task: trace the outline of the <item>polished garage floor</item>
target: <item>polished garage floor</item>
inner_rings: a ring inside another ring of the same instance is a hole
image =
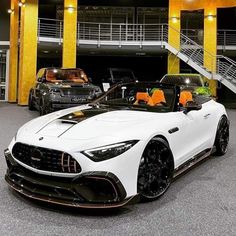
[[[4,180],[4,176],[6,169],[6,165],[3,156],[3,151],[7,146],[19,127],[27,121],[37,116],[37,112],[31,112],[25,107],[0,103],[0,151],[1,155],[0,166],[0,235],[12,235],[16,236],[25,235],[130,235],[173,235],[177,236],[182,235],[190,236],[195,235],[236,235],[236,110],[228,110],[229,115],[231,122],[231,135],[229,151],[224,157],[212,158],[192,170],[174,182],[166,194],[160,199],[154,202],[129,206],[119,210],[105,211],[89,211],[62,209],[33,202],[21,197],[9,190]]]

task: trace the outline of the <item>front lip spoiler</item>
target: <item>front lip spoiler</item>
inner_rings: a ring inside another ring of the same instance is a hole
[[[9,186],[16,191],[21,194],[27,197],[32,199],[41,201],[54,204],[59,205],[76,208],[104,209],[113,208],[118,208],[128,204],[134,201],[136,201],[136,197],[137,199],[139,195],[135,195],[128,198],[121,202],[119,202],[111,204],[89,204],[75,203],[68,201],[58,199],[54,199],[49,197],[42,196],[34,194],[31,193],[26,190],[21,188],[9,179],[6,174],[5,179],[6,181]]]
[[[70,200],[57,198],[52,197],[50,194],[46,196],[39,193],[35,193],[24,188],[24,187],[9,176],[8,171],[5,176],[5,180],[9,186],[10,187],[17,192],[24,196],[35,200],[42,201],[48,203],[64,206],[76,208],[105,209],[114,208],[118,208],[128,204],[134,203],[138,201],[139,199],[139,194],[129,197],[125,199],[122,199],[119,201],[111,203],[107,202],[101,203],[85,203],[75,202]],[[6,159],[7,160],[12,164],[10,165],[14,165],[14,161],[11,156],[9,149],[4,150]],[[87,174],[92,177],[93,177],[94,174],[96,177],[96,172],[88,172]],[[123,192],[125,198],[126,192],[125,195],[121,188],[120,190],[122,194]],[[85,174],[80,177],[85,176],[86,176],[86,172]],[[117,179],[114,179],[116,183],[117,183]],[[107,177],[110,174],[106,173]]]

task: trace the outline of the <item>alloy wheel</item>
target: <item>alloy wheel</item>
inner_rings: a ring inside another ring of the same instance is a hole
[[[152,140],[151,140],[145,149],[143,155],[141,159],[138,176],[138,191],[141,195],[144,200],[153,200],[157,198],[163,194],[167,189],[170,185],[173,173],[173,161],[172,154],[167,143],[161,138],[157,138]]]

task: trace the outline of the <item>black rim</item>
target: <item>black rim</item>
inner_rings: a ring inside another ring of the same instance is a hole
[[[225,153],[227,150],[229,139],[229,126],[227,118],[223,117],[225,118],[222,118],[219,129],[218,134],[219,145],[222,152]]]
[[[144,197],[149,198],[155,198],[163,194],[169,186],[171,181],[173,170],[173,164],[172,157],[171,153],[169,149],[165,144],[160,141],[152,140],[147,146],[144,151],[141,161],[139,169],[138,178],[138,190]]]

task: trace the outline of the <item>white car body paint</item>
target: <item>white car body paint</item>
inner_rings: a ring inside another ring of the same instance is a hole
[[[175,167],[176,168],[205,149],[213,147],[218,124],[222,115],[227,115],[224,106],[212,100],[202,104],[202,109],[197,111],[192,111],[186,114],[181,111],[177,112],[159,113],[143,111],[120,110],[103,113],[89,118],[74,125],[62,123],[58,118],[73,112],[86,110],[92,108],[88,105],[85,105],[68,109],[37,118],[29,122],[20,128],[16,136],[9,145],[9,149],[12,154],[13,145],[17,142],[67,152],[81,165],[82,171],[79,175],[92,171],[105,171],[110,172],[117,176],[125,188],[128,197],[137,194],[137,178],[139,165],[142,154],[146,146],[151,139],[158,135],[164,136],[167,140],[173,154]],[[133,147],[119,156],[105,161],[98,162],[94,162],[80,152],[82,151],[130,140],[140,140]],[[13,157],[19,164],[37,173],[48,175],[67,177],[77,176],[79,174],[47,172],[35,169],[20,162]],[[178,126],[179,131],[171,134],[167,131]],[[40,140],[41,136],[44,139]]]

